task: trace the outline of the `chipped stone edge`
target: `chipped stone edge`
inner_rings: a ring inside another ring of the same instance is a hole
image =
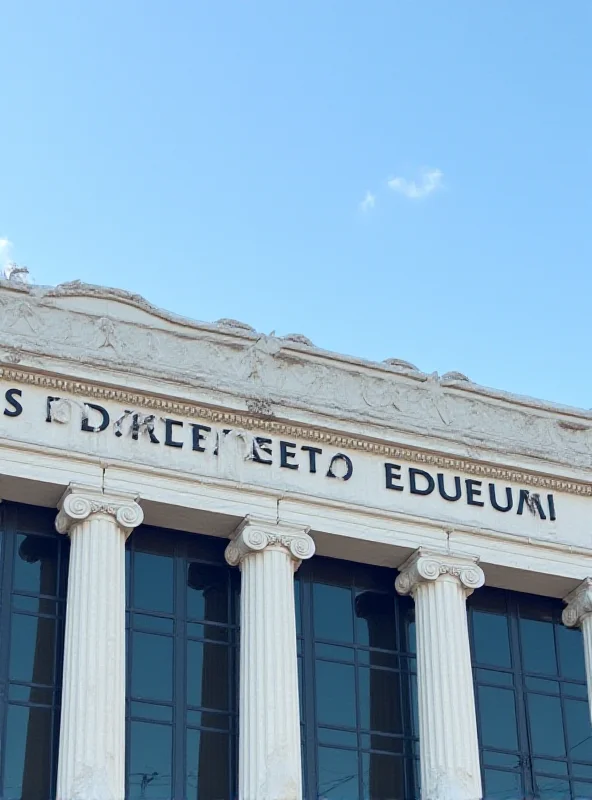
[[[468,474],[581,496],[592,496],[592,482],[564,479],[527,470],[502,467],[478,460],[444,455],[437,452],[383,442],[364,436],[352,436],[328,429],[270,419],[236,411],[228,411],[214,408],[196,403],[171,400],[138,391],[131,391],[75,380],[9,368],[0,368],[0,378],[16,383],[32,385],[98,400],[117,402],[137,408],[146,408],[156,412],[206,420],[213,423],[233,425],[248,430],[261,431],[271,434],[306,440],[345,449],[461,472]]]

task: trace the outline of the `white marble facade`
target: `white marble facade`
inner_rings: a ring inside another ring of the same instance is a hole
[[[58,530],[71,538],[58,781],[58,800],[123,798],[125,538],[141,523],[228,538],[227,561],[242,570],[239,792],[241,800],[299,800],[301,788],[293,577],[301,561],[320,555],[398,568],[397,591],[413,596],[417,614],[421,767],[423,800],[479,800],[481,788],[465,602],[482,584],[566,599],[565,625],[582,627],[590,681],[592,677],[592,525],[592,412],[557,406],[480,387],[459,373],[426,374],[404,361],[369,362],[319,350],[304,335],[267,336],[234,319],[202,324],[156,309],[137,295],[74,282],[50,289],[0,281],[0,499],[56,508]]]

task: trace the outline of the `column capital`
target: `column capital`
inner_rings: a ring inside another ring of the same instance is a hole
[[[592,578],[588,577],[563,599],[567,605],[562,614],[562,621],[568,627],[576,627],[580,625],[584,617],[592,612]]]
[[[284,550],[295,562],[295,570],[300,565],[301,561],[312,557],[315,551],[314,539],[307,533],[311,528],[284,522],[276,522],[248,515],[236,530],[225,552],[226,561],[232,566],[240,566],[244,558],[252,553],[260,552],[268,548]]]
[[[122,493],[116,493],[104,494],[99,488],[71,483],[58,504],[59,511],[55,524],[57,531],[64,534],[69,533],[73,525],[86,519],[93,514],[105,514],[113,516],[119,527],[128,536],[133,529],[141,524],[144,516],[143,511],[137,501],[138,495]]]
[[[427,550],[420,548],[399,567],[400,573],[397,577],[395,583],[396,590],[402,595],[413,594],[419,584],[434,581],[446,576],[457,579],[468,597],[476,588],[483,586],[485,579],[483,571],[478,565],[479,557]]]

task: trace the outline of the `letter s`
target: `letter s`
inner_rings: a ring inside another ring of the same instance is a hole
[[[12,410],[5,408],[3,412],[5,416],[14,417],[18,417],[22,413],[23,409],[22,405],[15,397],[22,397],[22,391],[17,389],[10,389],[6,391],[5,396],[6,401],[12,406]]]

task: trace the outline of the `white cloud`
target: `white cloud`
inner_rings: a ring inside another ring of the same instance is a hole
[[[418,181],[410,180],[400,177],[391,178],[388,183],[389,188],[401,194],[410,199],[421,199],[431,194],[442,186],[443,172],[439,169],[435,168],[423,167],[420,171],[420,177]]]
[[[0,237],[0,273],[3,273],[10,261],[10,255],[12,247],[12,244],[8,238],[4,237]]]
[[[364,198],[361,202],[359,206],[360,210],[364,213],[368,212],[374,208],[376,203],[376,196],[369,191],[367,191]]]

